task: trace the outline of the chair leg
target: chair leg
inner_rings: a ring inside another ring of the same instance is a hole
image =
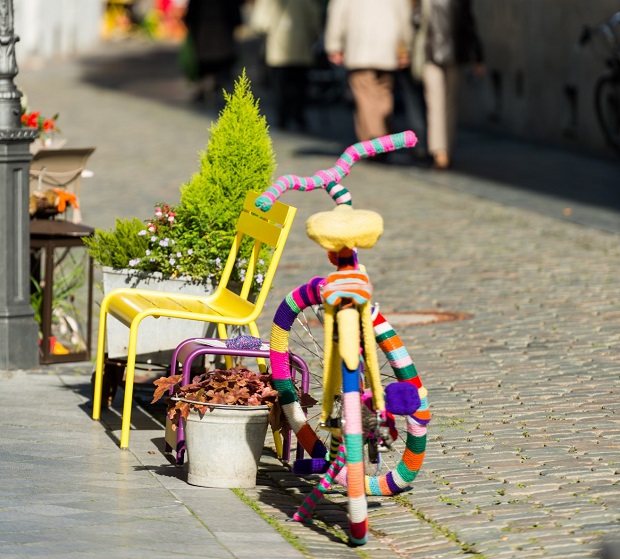
[[[255,322],[248,323],[248,325],[251,335],[257,338],[261,339],[260,336],[259,330]],[[267,372],[267,367],[265,359],[258,357],[257,360],[257,364],[261,372]]]
[[[105,348],[106,323],[107,315],[107,311],[103,304],[102,305],[100,313],[96,364],[93,393],[93,403],[92,418],[99,421],[101,414],[101,405],[103,382],[104,356]]]
[[[184,456],[186,448],[184,429],[183,421],[181,419],[177,425],[176,462],[177,466],[183,465],[184,461]],[[183,378],[182,385],[189,383],[193,361],[196,357],[201,355],[204,353],[201,348],[189,352],[184,357],[182,363],[182,370]]]
[[[128,348],[128,355],[125,379],[125,388],[121,427],[120,449],[127,449],[129,445],[133,391],[137,346],[138,328],[141,318],[130,325],[130,334]]]
[[[185,340],[178,345],[175,349],[172,356],[171,360],[171,364],[169,376],[171,377],[175,375],[177,371],[177,367],[179,356],[179,354],[186,344],[193,342],[197,338],[194,338]],[[173,450],[173,448],[166,438],[165,445],[165,453],[170,453],[174,450],[176,450],[177,444]],[[173,388],[171,388],[168,394],[173,395]]]
[[[223,340],[228,340],[228,334],[226,325],[222,323],[217,323],[217,329],[219,338]],[[224,359],[225,365],[227,369],[231,369],[233,366],[233,358],[229,355],[224,355]]]

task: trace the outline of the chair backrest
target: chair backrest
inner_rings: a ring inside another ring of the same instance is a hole
[[[255,306],[258,311],[263,307],[268,294],[296,213],[298,209],[276,201],[270,211],[264,212],[257,208],[254,203],[259,194],[255,192],[249,192],[246,197],[242,211],[238,219],[236,227],[237,232],[220,280],[217,290],[229,289],[228,284],[233,270],[237,261],[239,249],[244,238],[250,238],[254,240],[253,250],[245,268],[245,276],[241,289],[240,296],[244,299],[248,299],[260,253],[263,246],[273,247],[272,257],[255,301]]]
[[[93,146],[86,148],[75,148],[43,149],[37,152],[33,157],[30,164],[30,194],[56,188],[60,188],[75,196],[79,202],[79,189],[84,168],[88,159],[95,149]],[[72,221],[81,221],[76,216],[75,208]]]

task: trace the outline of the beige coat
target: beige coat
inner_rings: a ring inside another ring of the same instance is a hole
[[[330,0],[328,7],[325,47],[328,54],[344,53],[344,64],[347,69],[396,70],[398,66],[398,53],[402,50],[410,52],[412,39],[411,0]]]
[[[321,0],[257,0],[251,17],[250,24],[255,31],[266,34],[266,64],[271,67],[294,66],[310,66],[315,62],[312,48],[321,33]]]

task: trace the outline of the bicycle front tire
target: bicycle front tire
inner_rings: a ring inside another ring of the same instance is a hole
[[[602,77],[597,81],[595,92],[595,104],[597,117],[601,129],[609,146],[614,149],[620,156],[620,76],[610,74]]]

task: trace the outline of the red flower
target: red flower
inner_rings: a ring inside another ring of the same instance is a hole
[[[40,112],[36,111],[31,113],[29,114],[31,115],[27,115],[27,126],[31,128],[37,128],[39,127],[38,122],[38,120]]]

